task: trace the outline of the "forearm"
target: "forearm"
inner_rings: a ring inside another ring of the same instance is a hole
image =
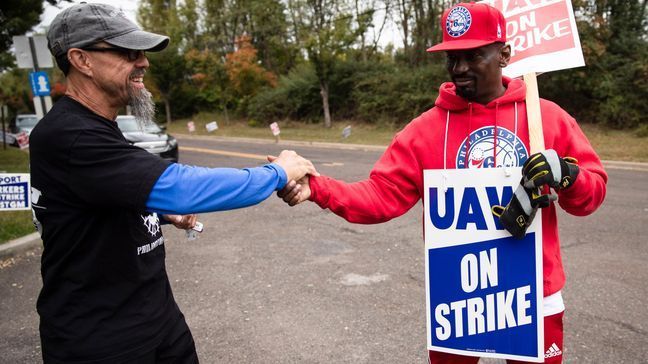
[[[371,224],[381,223],[402,215],[410,209],[420,198],[416,190],[402,188],[378,176],[371,176],[368,180],[352,183],[348,183],[323,176],[310,179],[311,195],[310,199],[316,203],[322,208],[328,209],[352,223]]]
[[[578,125],[571,117],[568,121],[568,129],[561,134],[569,136],[559,154],[562,157],[575,157],[578,161],[579,173],[573,185],[567,189],[558,191],[559,198],[558,203],[565,211],[573,215],[580,216],[585,216],[591,214],[598,209],[603,202],[606,194],[606,185],[608,177],[604,169],[599,157]]]
[[[260,167],[244,169],[222,168],[210,168],[187,166],[179,164],[172,164],[163,173],[154,186],[148,198],[146,206],[149,211],[165,214],[186,214],[227,210],[245,207],[257,204],[269,197],[274,191],[283,187],[286,183],[286,175],[282,168],[274,164],[270,164]]]
[[[602,167],[591,169],[581,168],[578,176],[574,184],[568,189],[558,192],[559,197],[558,202],[561,207],[567,212],[573,215],[580,216],[585,216],[591,214],[598,209],[603,202],[606,194],[606,188],[607,176]]]

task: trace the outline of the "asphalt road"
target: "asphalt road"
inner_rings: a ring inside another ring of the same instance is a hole
[[[195,241],[187,241],[183,232],[165,226],[168,271],[176,298],[193,332],[201,360],[207,363],[425,363],[425,285],[420,203],[402,217],[380,225],[353,225],[309,202],[291,209],[273,197],[259,205],[248,209],[200,215],[206,231]],[[569,280],[563,294],[566,303],[564,356],[566,363],[648,363],[648,265],[648,171],[610,168],[607,200],[602,208],[592,216],[581,218],[560,214],[562,252]],[[30,363],[41,361],[35,301],[41,284],[39,272],[40,248],[0,259],[0,363]],[[181,139],[179,144],[194,151],[180,150],[181,162],[194,165],[241,167],[262,164],[255,156],[276,153],[287,147],[269,144]],[[373,150],[348,150],[296,146],[290,147],[313,161],[321,173],[349,181],[363,179],[381,153]],[[227,155],[213,150],[248,154]]]

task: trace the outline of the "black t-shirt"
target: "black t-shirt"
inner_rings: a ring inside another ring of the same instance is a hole
[[[44,246],[41,269],[43,285],[37,304],[44,357],[67,362],[117,357],[126,353],[148,350],[155,345],[167,327],[179,314],[166,274],[164,242],[157,215],[145,211],[145,203],[153,186],[169,163],[141,149],[128,144],[114,121],[101,117],[70,98],[64,96],[32,131],[30,138],[30,160],[33,208],[40,227]]]

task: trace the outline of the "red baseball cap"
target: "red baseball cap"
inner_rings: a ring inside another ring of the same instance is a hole
[[[472,49],[481,47],[496,42],[506,42],[506,25],[504,16],[499,10],[484,3],[472,3],[460,3],[445,11],[441,19],[441,26],[443,33],[443,41],[436,45],[427,49],[428,52]]]

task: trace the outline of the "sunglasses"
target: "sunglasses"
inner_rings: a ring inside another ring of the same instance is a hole
[[[140,50],[135,50],[122,48],[112,47],[87,47],[81,49],[86,51],[107,52],[113,52],[120,53],[123,55],[125,55],[129,62],[133,62],[140,58],[140,56],[145,54],[145,52]]]

